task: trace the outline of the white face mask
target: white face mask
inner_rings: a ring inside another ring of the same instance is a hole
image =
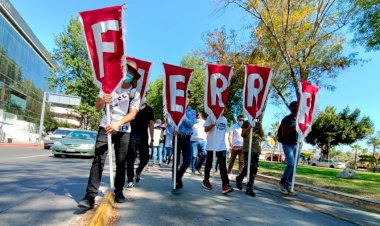
[[[243,123],[243,121],[238,121],[238,125],[241,127]]]

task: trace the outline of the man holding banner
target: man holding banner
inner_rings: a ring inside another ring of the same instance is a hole
[[[196,121],[196,112],[188,104],[191,95],[188,89],[189,83],[191,79],[193,71],[192,69],[185,68],[164,63],[163,62],[165,73],[163,88],[163,99],[165,115],[169,119],[170,123],[167,128],[168,132],[174,136],[174,150],[173,173],[173,194],[177,194],[179,189],[183,188],[182,178],[190,163],[191,153],[191,147],[190,138],[192,134],[192,128]],[[178,167],[181,153],[182,153],[182,164],[178,171]]]
[[[264,132],[262,126],[262,119],[263,118],[259,117],[256,122],[253,128],[249,122],[250,121],[245,121],[242,126],[242,130],[241,135],[244,139],[243,143],[244,161],[244,166],[240,174],[236,178],[236,186],[239,190],[243,190],[243,178],[247,175],[247,171],[248,165],[250,165],[249,180],[247,184],[246,190],[246,194],[250,196],[255,196],[253,189],[254,180],[258,170],[259,156],[261,153],[261,148],[260,143],[262,139],[263,141],[264,136]],[[250,145],[250,140],[251,138],[251,160],[249,164],[248,157]],[[252,129],[252,134],[250,134],[251,127]]]
[[[291,192],[291,188],[293,172],[294,165],[298,162],[298,156],[296,156],[298,145],[297,140],[298,142],[298,135],[296,129],[296,118],[298,110],[298,101],[292,101],[289,106],[291,113],[283,118],[280,125],[278,132],[278,140],[282,145],[286,160],[287,166],[279,183],[278,186],[279,191],[283,194],[288,194]]]
[[[103,115],[98,132],[95,148],[95,154],[92,165],[89,178],[85,197],[80,201],[78,206],[82,208],[93,208],[95,198],[97,195],[101,180],[102,173],[108,150],[107,134],[112,134],[112,142],[114,145],[116,161],[115,190],[115,201],[119,203],[125,202],[125,198],[123,194],[123,188],[125,181],[125,164],[128,150],[131,127],[130,129],[130,123],[135,117],[139,109],[140,101],[140,95],[132,87],[140,77],[136,70],[136,64],[130,60],[128,63],[128,73],[121,85],[115,92],[113,95],[100,93],[97,100],[96,105],[96,110],[103,110],[105,103],[110,103],[111,107],[111,124],[107,124],[105,113]]]
[[[94,81],[101,90],[96,102],[96,110],[105,110],[99,128],[95,146],[95,155],[93,160],[85,196],[79,203],[77,207],[86,208],[93,208],[100,184],[105,161],[108,153],[110,173],[110,189],[114,188],[115,197],[115,201],[120,203],[125,202],[125,198],[123,194],[123,188],[125,181],[125,165],[130,135],[130,128],[129,124],[135,117],[139,109],[140,101],[140,94],[134,89],[132,89],[132,83],[135,87],[138,79],[142,76],[137,72],[137,66],[135,61],[128,61],[126,66],[126,60],[124,55],[123,22],[122,16],[123,12],[123,6],[115,6],[83,12],[80,13],[80,19],[82,24],[88,51],[93,71]],[[112,143],[114,145],[116,161],[116,175],[114,179],[113,175]]]

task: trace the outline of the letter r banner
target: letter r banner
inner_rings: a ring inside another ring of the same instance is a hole
[[[168,64],[163,63],[165,74],[163,81],[164,81],[163,88],[163,98],[164,110],[167,116],[171,118],[177,128],[178,128],[186,112],[187,102],[186,104],[188,86],[190,82],[193,70],[194,69],[190,69]]]
[[[204,105],[206,113],[210,115],[214,115],[215,119],[219,118],[223,112],[224,109],[227,104],[228,98],[228,89],[233,72],[233,68],[230,66],[210,64],[207,64],[207,68],[205,84],[205,101]]]
[[[123,6],[114,6],[105,8],[82,12],[79,13],[83,28],[89,55],[93,70],[94,78],[94,83],[106,93],[112,93],[119,84],[126,73],[124,53],[124,48],[122,18]]]
[[[300,96],[299,105],[296,122],[297,122],[296,129],[300,136],[299,135],[299,140],[302,141],[307,135],[311,130],[312,122],[315,110],[315,107],[317,99],[319,88],[319,87],[313,85],[306,81],[301,81],[299,85],[300,87]]]
[[[253,125],[253,121],[262,113],[264,107],[265,101],[267,97],[271,83],[272,75],[271,68],[262,67],[251,65],[245,65],[245,81],[243,93],[243,108],[249,118],[249,122]]]

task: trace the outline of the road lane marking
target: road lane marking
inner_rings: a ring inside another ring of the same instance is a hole
[[[16,159],[32,158],[37,157],[45,156],[49,156],[52,154],[46,154],[44,155],[40,155],[30,156],[20,157],[16,157]]]

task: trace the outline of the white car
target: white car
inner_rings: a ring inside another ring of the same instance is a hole
[[[327,167],[332,168],[339,168],[341,169],[346,167],[345,163],[340,162],[336,160],[328,159],[320,159],[318,160],[312,160],[309,164],[313,166]]]
[[[44,149],[50,149],[50,148],[54,143],[55,142],[60,139],[68,135],[68,134],[74,130],[75,129],[67,128],[57,128],[53,134],[50,134],[44,137]]]

